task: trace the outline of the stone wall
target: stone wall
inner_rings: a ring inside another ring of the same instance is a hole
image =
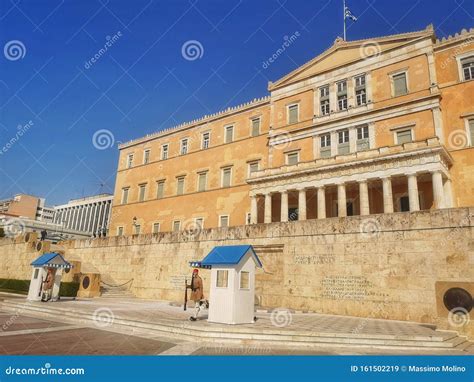
[[[264,269],[257,272],[257,301],[264,307],[282,307],[326,313],[434,323],[447,328],[448,320],[438,313],[440,301],[436,297],[436,283],[474,283],[474,208],[458,208],[411,213],[400,213],[283,223],[277,223],[208,230],[197,233],[167,233],[70,241],[63,244],[66,248],[66,259],[81,259],[84,269],[98,269],[106,282],[120,284],[131,280],[131,290],[136,296],[144,298],[182,301],[184,278],[190,276],[189,261],[202,259],[215,245],[253,244],[264,265]],[[31,271],[29,264],[37,255],[24,244],[16,244],[10,239],[2,239],[0,243],[0,278],[29,279]],[[209,271],[201,270],[208,291]],[[460,329],[472,331],[472,323]]]

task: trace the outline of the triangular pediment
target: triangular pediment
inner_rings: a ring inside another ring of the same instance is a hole
[[[433,28],[429,27],[426,30],[422,31],[369,39],[353,41],[345,41],[340,38],[337,39],[331,47],[316,57],[277,81],[269,84],[269,90],[271,91],[291,84],[338,68],[359,61],[378,55],[391,50],[396,49],[415,42],[425,38],[434,38]]]

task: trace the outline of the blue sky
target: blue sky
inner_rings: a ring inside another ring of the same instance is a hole
[[[113,192],[118,155],[116,144],[265,95],[268,81],[276,80],[330,46],[338,35],[342,35],[342,0],[323,1],[245,0],[208,1],[110,0],[0,0],[0,9],[0,112],[0,199],[23,191],[46,198],[49,205],[60,204],[77,197],[103,192]],[[348,39],[359,39],[424,29],[433,22],[438,38],[473,26],[474,8],[472,1],[455,0],[410,0],[386,1],[348,0],[347,4],[358,20],[355,24],[348,21]],[[283,55],[265,69],[262,64],[282,45],[285,38],[297,32],[299,36]],[[111,131],[114,145],[99,151],[93,143],[94,134],[103,129]],[[182,46],[190,41],[198,41],[199,57],[182,55]],[[109,46],[104,53],[98,53],[108,40]],[[89,60],[97,54],[99,58],[93,64]]]

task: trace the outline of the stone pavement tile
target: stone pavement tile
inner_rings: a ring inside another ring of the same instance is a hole
[[[88,328],[68,330],[57,332],[51,332],[40,334],[31,334],[6,337],[2,337],[0,347],[0,354],[21,355],[21,354],[48,355],[92,355],[96,354],[123,355],[148,354],[158,354],[171,348],[174,344],[170,342],[164,342],[147,339],[100,330]]]
[[[381,335],[442,336],[431,328],[415,323],[366,318],[350,317],[312,313],[288,313],[288,325],[281,327],[273,325],[271,313],[256,313],[257,320],[255,324],[237,325],[233,327],[238,329],[267,330],[314,332],[323,333]],[[50,307],[65,308],[93,314],[99,309],[108,309],[113,313],[114,317],[125,318],[140,321],[152,322],[158,320],[167,320],[174,322],[190,324],[188,319],[194,310],[190,307],[187,311],[183,311],[182,307],[173,306],[164,301],[135,300],[121,300],[98,298],[72,301],[63,301],[52,303]],[[211,328],[217,330],[228,330],[229,326],[206,322],[207,314],[205,310],[200,316],[200,320],[191,324],[204,328]]]

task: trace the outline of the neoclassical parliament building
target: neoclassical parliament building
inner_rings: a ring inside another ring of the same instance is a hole
[[[474,206],[474,29],[463,30],[453,36],[437,40],[431,25],[426,30],[355,41],[336,40],[330,48],[277,81],[269,83],[267,96],[121,145],[109,235],[127,235],[254,224],[295,220],[316,219],[469,206]]]

